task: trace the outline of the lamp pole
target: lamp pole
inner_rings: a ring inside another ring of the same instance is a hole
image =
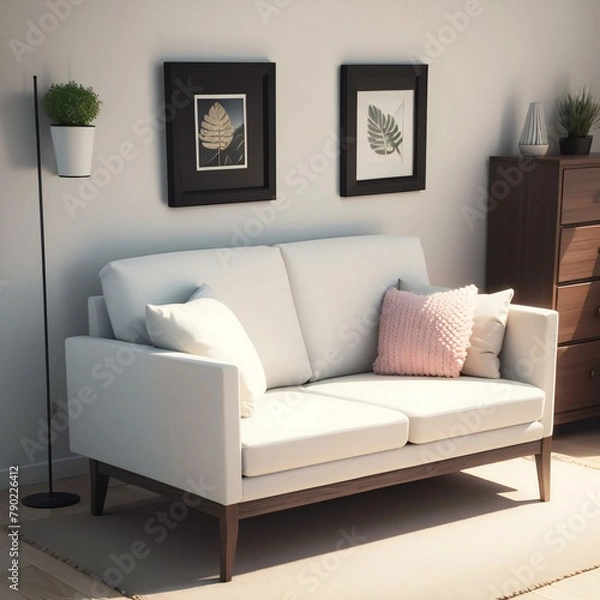
[[[47,424],[48,472],[48,492],[32,494],[22,498],[22,505],[33,508],[59,508],[75,504],[80,501],[80,497],[76,494],[65,492],[55,492],[53,488],[52,455],[52,413],[50,389],[49,350],[48,319],[48,303],[47,280],[46,253],[44,215],[41,157],[41,152],[37,80],[37,76],[33,75],[33,83],[36,137],[36,145],[38,184],[39,216],[41,249],[44,329],[44,357]]]

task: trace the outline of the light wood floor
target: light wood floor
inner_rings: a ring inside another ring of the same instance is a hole
[[[9,565],[7,553],[8,539],[3,534],[0,539],[0,600],[92,600],[115,599],[126,600],[123,596],[104,586],[98,587],[98,582],[43,552],[25,543],[20,542],[20,580],[18,593],[8,589],[7,569]],[[600,465],[600,419],[558,428],[552,448],[555,452]],[[521,596],[518,600],[600,600],[600,568],[561,581]],[[20,506],[19,517],[21,521],[31,520],[78,512],[89,511],[89,483],[87,477],[82,476],[60,481],[55,487],[61,491],[68,491],[80,494],[83,500],[75,506],[53,510],[38,510]],[[107,507],[138,501],[154,495],[134,486],[111,480],[111,487],[107,499]],[[4,489],[0,494],[0,524],[7,523],[7,493]],[[20,496],[46,490],[45,484],[20,488]]]

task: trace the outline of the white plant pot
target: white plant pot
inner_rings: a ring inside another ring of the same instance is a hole
[[[57,165],[58,175],[62,177],[89,177],[91,174],[91,168],[95,130],[95,126],[59,126],[53,125],[51,128],[51,134]]]

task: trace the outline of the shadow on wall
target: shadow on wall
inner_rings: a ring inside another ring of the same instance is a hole
[[[518,115],[519,111],[518,109],[519,103],[514,95],[507,99],[504,105],[498,133],[498,138],[500,142],[498,153],[502,155],[510,156],[514,153],[515,145],[512,132],[519,131],[520,134],[520,128]]]
[[[380,223],[344,224],[337,224],[339,225],[331,224],[324,226],[312,226],[308,229],[293,228],[279,229],[261,237],[260,241],[256,240],[258,244],[270,245],[287,242],[292,242],[333,237],[360,235],[380,234],[384,233]]]
[[[131,240],[128,248],[102,240],[97,242],[95,246],[90,243],[86,248],[86,252],[79,252],[65,267],[64,301],[70,303],[72,308],[69,317],[70,322],[65,330],[65,336],[80,334],[87,331],[87,297],[101,293],[100,281],[98,274],[102,267],[111,260],[161,253],[209,248],[224,248],[260,245],[273,245],[279,243],[343,236],[382,234],[381,225],[377,223],[365,224],[341,223],[337,225],[313,226],[309,228],[282,228],[272,231],[263,230],[262,234],[253,239],[245,239],[242,232],[238,237],[234,236],[226,241],[219,239],[209,239],[203,234],[201,238],[177,238],[167,237],[161,241],[148,235],[145,241],[138,239]],[[269,202],[252,204],[256,209],[256,214],[260,214],[261,208],[274,210]],[[259,223],[259,216],[254,219]]]
[[[28,74],[22,73],[22,91],[18,93],[10,93],[0,99],[0,111],[6,117],[0,120],[0,135],[7,140],[7,146],[10,150],[7,156],[9,165],[13,170],[37,168],[36,148],[35,113],[33,90],[33,79]],[[39,110],[40,126],[40,135],[42,154],[42,168],[51,173],[55,172],[55,162],[48,122],[40,106]],[[38,85],[38,93],[40,99],[45,90],[44,86]],[[38,77],[38,84],[40,79],[45,77]]]
[[[7,146],[10,150],[7,155],[9,164],[12,169],[35,169],[37,165],[36,156],[36,141],[34,111],[33,90],[28,93],[12,93],[5,96],[0,102],[0,110],[5,117],[0,120],[1,134],[7,141]]]

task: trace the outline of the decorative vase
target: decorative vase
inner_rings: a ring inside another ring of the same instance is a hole
[[[529,106],[527,114],[519,142],[519,147],[520,151],[523,156],[544,156],[547,152],[549,147],[544,115],[543,103],[539,102],[532,102]]]
[[[561,137],[559,141],[560,147],[560,153],[563,155],[587,155],[590,153],[593,137],[594,136],[588,136],[584,137]]]
[[[91,168],[95,130],[95,126],[61,126],[53,125],[51,128],[51,135],[56,159],[58,175],[62,177],[89,177],[91,174]]]

